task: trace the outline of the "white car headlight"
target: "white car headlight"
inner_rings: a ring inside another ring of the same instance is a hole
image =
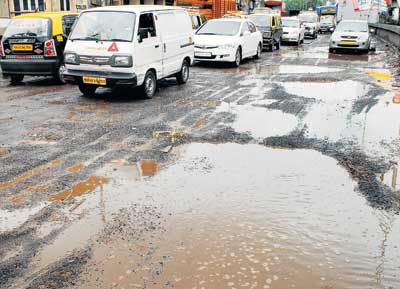
[[[334,34],[331,36],[331,41],[335,41],[336,42],[340,41],[340,37]]]
[[[65,53],[64,58],[64,62],[67,64],[75,64],[75,65],[79,64],[79,59],[77,54],[73,53]]]
[[[132,60],[132,56],[128,55],[113,55],[111,61],[111,66],[116,67],[131,67],[133,62]]]
[[[219,48],[224,49],[230,49],[235,48],[237,44],[235,43],[230,43],[228,44],[220,45]]]

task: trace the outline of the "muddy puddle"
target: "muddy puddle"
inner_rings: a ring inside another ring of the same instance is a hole
[[[283,64],[279,65],[266,65],[257,64],[249,66],[242,66],[238,68],[230,69],[224,69],[220,72],[229,72],[255,74],[304,74],[330,73],[339,72],[343,70],[339,68],[334,68],[321,66],[303,65],[287,65]]]
[[[352,141],[365,150],[369,154],[375,156],[388,156],[391,158],[396,157],[397,150],[394,145],[400,140],[400,122],[397,117],[400,112],[400,106],[392,101],[396,93],[383,89],[380,91],[368,84],[356,81],[349,80],[344,81],[325,83],[286,82],[281,84],[288,93],[302,97],[314,98],[318,101],[313,103],[305,116],[299,123],[307,126],[307,132],[309,136],[332,141],[339,141],[344,139],[348,141]],[[381,84],[387,83],[390,79],[388,73],[384,71],[373,70],[365,71],[375,79],[382,80]],[[377,97],[371,97],[374,93]]]
[[[14,210],[0,209],[0,233],[3,233],[7,231],[10,231],[19,227],[46,206],[48,204],[45,202],[33,207],[22,208],[17,210]]]
[[[251,105],[238,105],[235,103],[230,103],[222,102],[220,106],[216,108],[216,113],[225,112],[231,113],[235,115],[235,119],[231,125],[234,130],[241,133],[248,133],[253,137],[257,139],[261,139],[272,136],[286,135],[296,128],[298,122],[297,118],[293,115],[285,113],[279,110],[273,110],[263,107],[259,107]],[[268,103],[268,100],[259,100],[255,102],[259,105]]]
[[[85,202],[69,217],[76,218],[75,222],[39,254],[35,268],[39,270],[75,249],[82,247],[117,219],[117,224],[131,215],[137,207],[154,207],[164,219],[163,229],[135,229],[125,226],[105,242],[95,242],[92,247],[93,256],[85,268],[76,288],[216,288],[336,288],[398,288],[400,284],[400,217],[393,214],[372,209],[361,195],[356,192],[356,184],[335,160],[310,150],[279,150],[256,145],[229,144],[190,144],[177,149],[181,156],[176,163],[147,178],[137,178],[137,166],[113,163],[96,173],[111,180],[85,196]],[[144,209],[139,215],[135,215],[131,222],[137,224],[149,209]],[[152,234],[132,240],[124,236],[129,232],[134,236],[141,236],[147,232]],[[144,224],[152,223],[151,217],[146,216]],[[119,215],[126,208],[126,214]]]

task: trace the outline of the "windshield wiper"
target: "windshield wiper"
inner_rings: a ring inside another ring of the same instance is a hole
[[[130,40],[117,38],[111,38],[113,39],[102,40],[102,39],[98,41],[113,41],[126,42],[130,42]]]
[[[22,33],[17,33],[10,36],[11,37],[19,37],[30,36],[34,37],[38,35],[32,32],[24,32]]]
[[[205,32],[207,33],[196,33],[199,35],[219,35],[215,33]]]

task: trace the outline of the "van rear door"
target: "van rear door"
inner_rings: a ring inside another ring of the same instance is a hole
[[[185,10],[177,10],[157,11],[157,19],[156,23],[157,27],[161,32],[161,37],[163,56],[163,77],[172,75],[180,71],[185,53],[191,49],[193,44],[193,33],[191,19]]]

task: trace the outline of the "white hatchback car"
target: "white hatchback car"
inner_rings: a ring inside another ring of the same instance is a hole
[[[195,55],[194,59],[198,61],[210,61],[229,62],[238,67],[244,58],[251,57],[260,58],[262,50],[262,35],[260,31],[258,31],[254,23],[246,19],[234,18],[224,18],[222,19],[218,19],[210,20],[200,28],[197,31],[194,37],[195,47]]]
[[[300,43],[304,42],[304,36],[305,30],[299,19],[294,17],[283,17],[282,20],[283,33],[281,38],[282,42],[290,42],[297,43],[297,45],[300,45]]]

